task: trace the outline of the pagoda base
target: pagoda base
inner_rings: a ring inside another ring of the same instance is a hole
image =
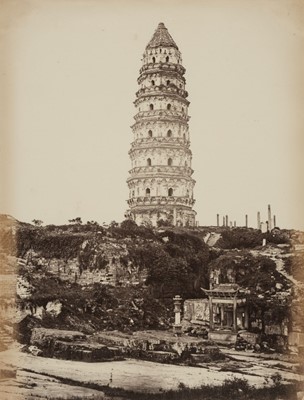
[[[144,206],[131,208],[130,213],[132,219],[139,225],[146,224],[150,224],[153,226],[160,226],[165,223],[175,226],[195,226],[195,220],[196,212],[189,207],[181,206],[167,205],[160,208],[153,206]]]

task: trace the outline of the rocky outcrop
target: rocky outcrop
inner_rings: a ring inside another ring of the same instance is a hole
[[[140,332],[136,336],[119,333],[121,332],[106,332],[88,337],[80,332],[40,328],[34,328],[31,340],[31,345],[29,349],[34,347],[38,355],[55,358],[90,362],[116,360],[120,360],[125,357],[146,360],[163,363],[188,363],[192,365],[199,363],[223,360],[225,357],[218,347],[210,344],[206,341],[196,340],[180,340],[171,334],[165,339],[161,339],[143,332],[141,337]]]
[[[81,332],[64,330],[54,329],[38,328],[34,328],[32,332],[31,340],[31,344],[36,345],[39,347],[46,347],[49,342],[53,340],[61,340],[67,342],[73,342],[77,340],[82,340],[86,339],[86,335]]]
[[[54,257],[47,257],[45,253],[47,251],[30,249],[24,257],[25,264],[43,268],[47,268],[48,272],[55,276],[58,276],[61,280],[73,283],[76,282],[83,287],[95,283],[99,283],[113,286],[118,285],[137,284],[145,280],[147,273],[144,269],[140,269],[130,261],[128,247],[129,241],[126,239],[119,239],[107,237],[102,237],[97,241],[95,238],[83,239],[83,243],[77,248],[78,256],[66,259]],[[20,282],[20,291],[24,290],[24,296],[31,294],[26,286],[26,282]]]
[[[99,344],[94,344],[80,341],[78,342],[67,342],[59,340],[55,340],[52,346],[51,346],[44,351],[43,355],[60,359],[66,359],[71,360],[91,362],[102,361],[113,361],[116,359],[122,359],[122,355],[120,349]]]
[[[96,343],[91,343],[87,341],[87,336],[81,332],[75,331],[59,330],[55,329],[35,328],[32,333],[31,340],[31,347],[36,346],[41,352],[42,356],[62,359],[91,362],[94,361],[115,360],[117,358],[121,358],[121,353],[118,348],[111,347]]]

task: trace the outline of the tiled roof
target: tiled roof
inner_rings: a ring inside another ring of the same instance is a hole
[[[152,38],[146,47],[146,49],[148,49],[155,48],[160,46],[169,47],[174,47],[178,50],[178,47],[169,33],[167,29],[163,23],[159,23],[159,24]]]

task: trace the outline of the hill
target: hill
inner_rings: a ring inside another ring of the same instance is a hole
[[[293,325],[302,328],[302,313],[299,307],[303,282],[302,265],[299,256],[295,252],[295,245],[301,243],[302,233],[276,229],[269,233],[262,233],[258,230],[247,228],[202,227],[196,229],[165,227],[154,229],[136,224],[128,219],[120,224],[114,222],[108,227],[102,227],[94,222],[83,224],[76,220],[68,225],[57,226],[53,225],[41,226],[20,223],[14,220],[12,224],[1,224],[1,258],[4,271],[18,274],[17,303],[22,315],[28,314],[38,319],[41,326],[74,329],[90,333],[104,329],[118,329],[124,331],[152,328],[167,329],[173,321],[173,296],[179,293],[184,299],[204,297],[201,288],[209,288],[210,272],[217,269],[224,282],[233,281],[250,290],[250,300],[253,305],[263,307],[262,325],[287,321],[291,330]]]

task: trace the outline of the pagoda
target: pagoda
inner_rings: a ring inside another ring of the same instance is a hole
[[[133,139],[129,153],[132,165],[127,182],[129,189],[129,205],[128,216],[138,224],[148,223],[156,226],[162,223],[169,223],[175,226],[194,226],[196,213],[192,208],[195,202],[193,195],[193,190],[195,182],[192,177],[193,171],[191,167],[192,157],[190,146],[188,123],[189,119],[188,112],[189,101],[187,100],[188,94],[185,88],[185,69],[182,65],[181,54],[176,44],[163,23],[159,23],[154,35],[146,47],[143,57],[138,82],[139,86],[134,103],[136,108],[135,122],[132,127]]]

